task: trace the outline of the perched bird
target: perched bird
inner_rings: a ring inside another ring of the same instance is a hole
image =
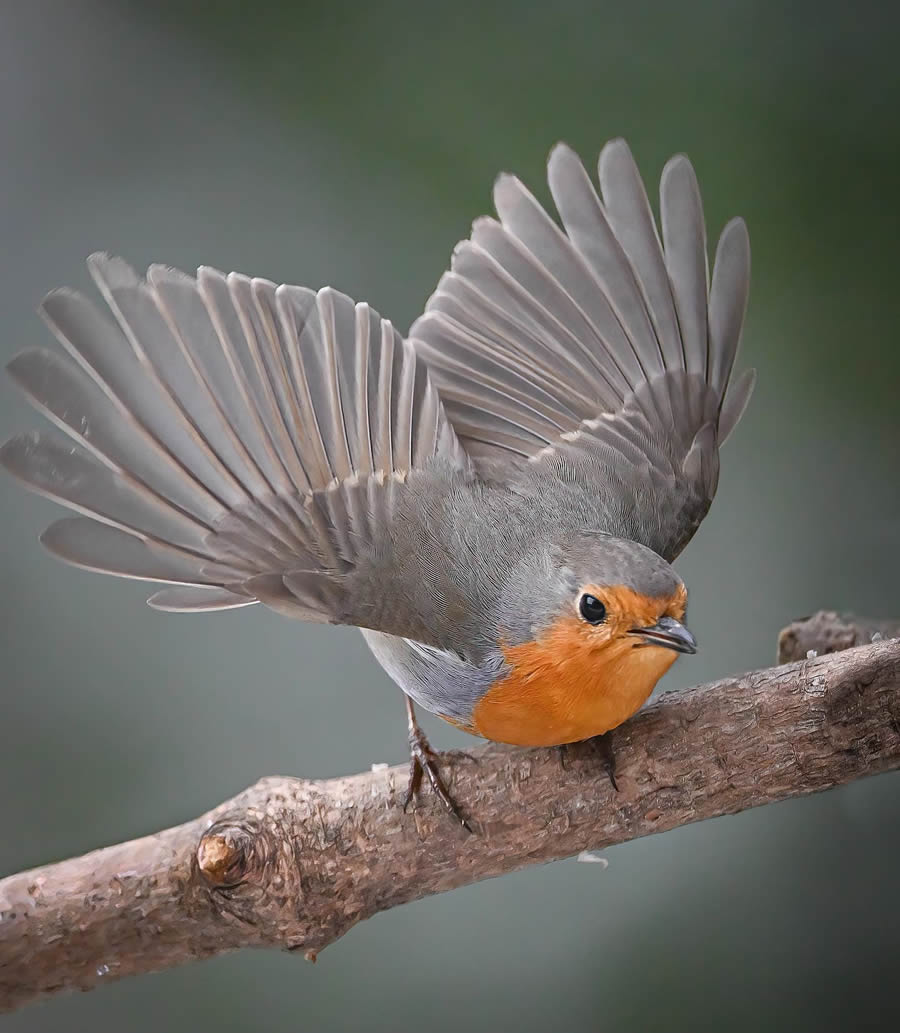
[[[710,285],[704,219],[695,173],[685,156],[670,159],[660,179],[660,234],[627,143],[614,139],[599,155],[599,194],[574,151],[560,144],[549,155],[548,180],[561,228],[516,177],[501,175],[493,192],[498,218],[478,219],[406,339],[371,308],[328,287],[315,291],[200,267],[195,278],[156,264],[142,280],[120,259],[95,254],[87,264],[113,318],[70,289],[55,290],[43,302],[42,313],[66,353],[33,348],[13,358],[8,371],[30,399],[65,435],[29,432],[5,443],[1,463],[30,488],[82,514],[53,523],[40,539],[53,555],[85,569],[168,584],[148,599],[155,608],[183,613],[262,604],[290,618],[359,626],[376,658],[406,694],[412,763],[408,802],[425,772],[446,806],[461,819],[413,711],[413,701],[469,733],[512,744],[550,746],[600,736],[633,715],[680,653],[694,653],[696,642],[684,624],[687,590],[670,564],[697,530],[717,489],[720,445],[734,429],[751,395],[755,372],[731,379],[749,291],[749,241],[743,220],[730,221],[719,241]]]

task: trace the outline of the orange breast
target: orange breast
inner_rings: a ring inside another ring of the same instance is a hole
[[[660,647],[639,647],[634,637],[606,637],[574,616],[562,618],[541,639],[503,650],[512,672],[492,687],[473,709],[472,730],[491,740],[519,745],[548,746],[583,740],[616,727],[639,709],[678,654]]]

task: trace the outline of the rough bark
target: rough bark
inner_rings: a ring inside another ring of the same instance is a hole
[[[479,830],[471,836],[453,822],[431,794],[423,794],[416,809],[405,815],[400,805],[408,773],[405,766],[328,781],[268,777],[200,818],[157,834],[10,877],[0,882],[0,1009],[8,1010],[55,991],[93,988],[101,983],[248,946],[279,947],[314,955],[361,920],[401,903],[524,867],[791,797],[808,794],[900,766],[900,641],[887,641],[728,679],[684,692],[666,694],[612,734],[620,792],[611,789],[600,753],[591,742],[561,749],[517,749],[494,746],[445,755],[443,767],[455,795]]]
[[[786,663],[806,658],[811,654],[824,655],[880,640],[900,637],[900,620],[881,620],[851,615],[842,615],[832,611],[820,611],[812,616],[792,623],[780,633],[778,643],[778,663]]]

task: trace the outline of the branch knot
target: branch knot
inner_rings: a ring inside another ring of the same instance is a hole
[[[197,865],[202,876],[210,886],[218,888],[233,888],[250,879],[262,869],[264,862],[258,828],[252,828],[247,820],[222,819],[213,823],[201,837],[196,853]]]

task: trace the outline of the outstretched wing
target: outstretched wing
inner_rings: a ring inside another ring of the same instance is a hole
[[[10,440],[1,451],[2,465],[32,488],[83,515],[54,522],[41,539],[51,552],[72,564],[116,575],[171,584],[151,597],[153,607],[181,611],[221,609],[261,602],[304,619],[367,625],[373,602],[363,596],[355,569],[389,534],[392,510],[409,474],[439,455],[455,466],[466,461],[424,365],[386,319],[328,287],[318,292],[201,268],[195,278],[155,265],[143,281],[121,260],[94,255],[88,266],[115,319],[111,321],[83,296],[65,289],[48,295],[41,310],[67,354],[35,349],[16,356],[8,370],[30,400],[66,434],[30,433]],[[377,630],[401,635],[417,631],[400,611],[378,606]]]
[[[742,219],[728,223],[718,245],[711,287],[709,283],[704,219],[696,177],[686,157],[673,157],[663,172],[660,190],[662,241],[632,155],[623,140],[605,146],[599,161],[600,197],[575,153],[563,144],[553,149],[548,164],[549,187],[563,225],[561,230],[519,180],[507,174],[498,178],[493,195],[499,219],[477,219],[470,238],[456,246],[451,265],[409,335],[419,355],[426,360],[460,440],[476,460],[527,459],[549,474],[571,481],[577,477],[597,502],[598,527],[616,511],[616,525],[670,560],[684,547],[709,507],[718,479],[718,449],[743,414],[756,377],[752,370],[731,381],[749,289],[749,240]]]

